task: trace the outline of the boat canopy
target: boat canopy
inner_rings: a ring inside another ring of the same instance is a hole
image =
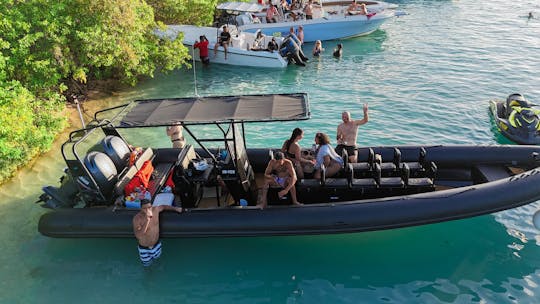
[[[125,112],[117,127],[145,127],[171,125],[180,122],[186,125],[208,124],[219,123],[285,121],[304,120],[310,117],[308,98],[306,93],[287,94],[247,95],[237,96],[216,96],[181,98],[137,100],[127,105]]]
[[[263,10],[264,6],[261,5],[256,3],[234,2],[226,2],[218,5],[216,8],[220,10],[239,12],[248,12],[253,13],[260,12]]]

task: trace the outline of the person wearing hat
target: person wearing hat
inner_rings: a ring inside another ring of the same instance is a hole
[[[284,196],[288,193],[290,193],[293,204],[298,205],[302,205],[297,201],[295,185],[297,178],[292,161],[284,158],[284,153],[280,151],[274,154],[274,158],[270,160],[264,173],[265,181],[263,187],[261,202],[258,206],[264,209],[267,205],[267,195],[269,187],[279,187],[284,188],[277,193],[280,198]]]
[[[133,228],[135,236],[138,241],[138,248],[140,260],[145,267],[150,266],[153,262],[155,260],[159,258],[161,254],[161,242],[159,239],[160,235],[159,226],[159,214],[165,210],[172,210],[181,213],[183,208],[164,205],[152,207],[150,200],[144,199],[141,202],[141,210],[133,217]]]
[[[224,25],[221,32],[217,43],[215,44],[214,49],[214,57],[218,56],[217,55],[218,47],[221,46],[224,48],[224,53],[225,61],[227,58],[227,48],[231,41],[231,36],[226,25]]]

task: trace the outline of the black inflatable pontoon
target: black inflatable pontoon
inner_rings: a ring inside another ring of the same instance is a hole
[[[180,204],[188,211],[181,214],[166,212],[161,214],[161,233],[163,237],[243,236],[317,234],[368,231],[434,223],[491,213],[523,205],[540,199],[540,148],[535,146],[408,146],[359,148],[359,163],[346,165],[337,177],[318,180],[308,178],[300,180],[296,186],[298,198],[305,205],[296,207],[276,197],[276,189],[268,194],[269,206],[263,210],[256,206],[260,192],[262,174],[271,156],[270,149],[249,149],[245,147],[244,122],[295,120],[310,118],[306,94],[270,95],[193,98],[139,101],[97,113],[92,127],[85,131],[74,132],[61,149],[69,169],[60,187],[44,187],[43,205],[55,209],[41,216],[38,229],[42,234],[53,237],[132,237],[132,218],[139,210],[126,207],[124,188],[145,161],[150,160],[154,168],[148,188],[155,203],[172,194],[161,193],[169,175],[174,182],[175,204]],[[181,149],[165,148],[146,148],[131,165],[127,162],[132,151],[121,134],[125,129],[171,125],[180,120],[185,130],[200,147],[195,149],[190,144]],[[194,137],[195,126],[216,125],[223,138]],[[93,144],[84,153],[80,152],[84,142],[101,137],[101,143]],[[100,115],[113,109],[117,115],[111,119],[100,119]],[[197,171],[194,164],[204,158],[209,165]],[[228,196],[221,192],[220,179],[227,186]],[[246,200],[249,206],[240,206],[240,200]],[[217,147],[207,147],[208,143],[218,143]]]

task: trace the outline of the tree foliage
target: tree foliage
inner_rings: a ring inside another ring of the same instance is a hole
[[[112,79],[133,85],[142,77],[152,77],[156,71],[169,71],[188,63],[188,51],[179,40],[160,40],[154,33],[158,26],[154,18],[154,9],[143,0],[25,0],[0,0],[0,182],[14,168],[18,167],[36,154],[47,149],[65,121],[61,114],[64,108],[65,96],[72,92],[80,93],[85,84],[94,80]]]
[[[202,26],[211,26],[214,20],[216,6],[220,3],[226,2],[231,0],[147,0],[147,3],[154,7],[155,19],[166,24],[190,24]],[[249,2],[249,0],[237,0],[240,2]]]

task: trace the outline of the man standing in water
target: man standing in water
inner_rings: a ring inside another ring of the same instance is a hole
[[[181,213],[183,208],[163,205],[153,207],[149,200],[142,200],[140,212],[135,215],[133,219],[133,227],[135,236],[138,241],[138,249],[141,262],[145,267],[151,265],[153,261],[159,258],[161,254],[161,242],[159,239],[159,213],[165,210],[172,210]]]
[[[343,122],[337,128],[337,136],[336,136],[338,145],[335,149],[338,155],[342,155],[343,149],[347,150],[350,162],[356,162],[358,153],[356,149],[357,136],[358,132],[358,127],[368,122],[369,118],[368,113],[368,104],[364,104],[363,109],[364,117],[360,120],[352,120],[350,112],[346,111],[342,112],[342,118]]]

